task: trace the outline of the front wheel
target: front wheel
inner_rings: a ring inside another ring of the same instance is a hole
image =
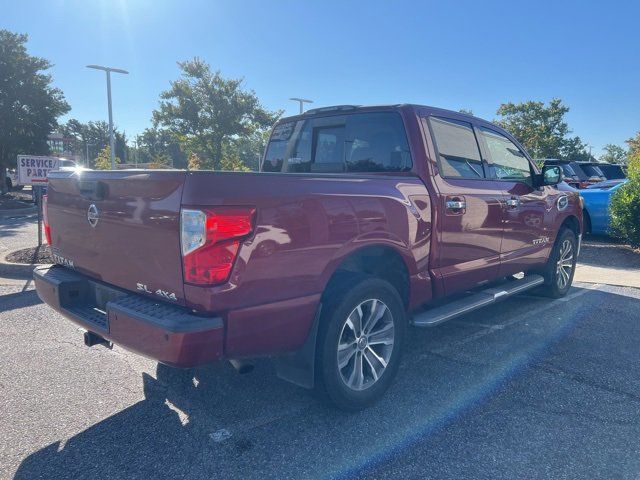
[[[575,234],[572,230],[565,228],[559,234],[551,253],[545,274],[545,284],[542,288],[542,293],[553,298],[561,298],[567,294],[571,286],[575,272],[577,257],[577,239]]]
[[[342,283],[342,288],[335,288],[325,303],[319,338],[317,365],[317,383],[319,390],[340,408],[349,411],[361,410],[381,398],[391,384],[398,370],[406,326],[406,315],[404,306],[396,289],[389,282],[367,276]]]

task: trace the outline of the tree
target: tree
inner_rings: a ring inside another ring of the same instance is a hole
[[[628,156],[629,158],[634,157],[638,155],[640,155],[640,130],[635,136],[635,137],[629,139],[625,142],[629,145]]]
[[[603,147],[604,153],[599,158],[600,162],[608,163],[621,164],[627,164],[627,157],[628,153],[624,148],[618,145],[612,144],[608,144]]]
[[[90,158],[105,147],[109,145],[109,130],[108,123],[104,121],[90,121],[84,124],[76,119],[70,119],[60,127],[61,133],[66,137],[71,137],[75,139],[73,146],[74,153],[85,156],[88,149]],[[126,142],[126,134],[120,132],[114,126],[115,152],[117,157],[124,158],[127,147]],[[89,166],[92,166],[88,158]]]
[[[17,154],[48,154],[47,137],[57,125],[57,118],[70,110],[61,90],[51,86],[52,79],[50,75],[45,73],[52,65],[48,60],[29,55],[26,49],[27,35],[13,33],[7,30],[0,30],[0,190],[6,186],[6,168],[15,166]]]
[[[188,170],[202,170],[202,162],[198,155],[194,152],[191,152],[188,159]]]
[[[610,206],[611,218],[611,227],[612,233],[627,242],[634,247],[640,247],[640,148],[640,144],[636,144],[635,149],[632,141],[628,141],[631,147],[631,152],[629,156],[628,169],[628,182],[620,187],[618,189],[612,197]],[[634,139],[640,140],[640,132]]]
[[[465,114],[473,116],[474,115],[472,110],[470,109],[461,108],[460,110],[459,108],[459,112]]]
[[[212,72],[209,64],[197,58],[192,60],[178,63],[182,72],[181,78],[172,82],[169,90],[162,92],[159,109],[153,112],[154,127],[164,127],[183,143],[183,150],[197,153],[205,168],[220,169],[223,164],[223,152],[234,140],[251,136],[254,132],[269,129],[281,112],[271,112],[263,108],[254,92],[242,89],[242,79],[225,79],[218,71]]]
[[[497,113],[501,118],[496,122],[502,127],[517,138],[534,158],[561,158],[568,154],[575,155],[582,143],[578,137],[567,139],[570,130],[563,117],[570,109],[559,99],[553,98],[546,107],[544,102],[532,101],[516,104],[510,102],[500,105]]]
[[[101,170],[111,170],[110,147],[106,145],[99,153],[95,161],[95,168]],[[115,157],[115,163],[118,164],[122,163],[120,157]]]
[[[177,168],[183,168],[187,167],[187,155],[183,150],[180,141],[166,129],[161,129],[153,127],[144,130],[142,134],[138,136],[138,148],[137,152],[139,155],[138,162],[146,163],[155,162],[157,158],[161,157],[167,159],[167,165],[172,165]]]
[[[597,160],[587,151],[586,146],[579,137],[566,138],[561,148],[559,158],[570,161],[576,161],[593,162]]]

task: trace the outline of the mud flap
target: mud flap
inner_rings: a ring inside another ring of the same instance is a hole
[[[278,377],[284,380],[304,388],[310,389],[314,389],[315,368],[317,337],[319,326],[322,306],[320,302],[314,320],[306,340],[302,347],[297,351],[277,357],[275,361],[276,372]]]

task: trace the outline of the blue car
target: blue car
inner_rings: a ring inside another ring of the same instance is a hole
[[[584,233],[601,234],[605,235],[609,233],[610,215],[609,206],[612,195],[628,180],[621,179],[619,180],[608,180],[592,185],[585,189],[579,191],[584,200]]]

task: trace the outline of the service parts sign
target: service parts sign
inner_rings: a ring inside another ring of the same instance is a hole
[[[48,181],[48,175],[49,171],[59,169],[59,159],[55,157],[43,156],[18,155],[17,163],[18,177],[18,183],[21,185],[46,185]]]

